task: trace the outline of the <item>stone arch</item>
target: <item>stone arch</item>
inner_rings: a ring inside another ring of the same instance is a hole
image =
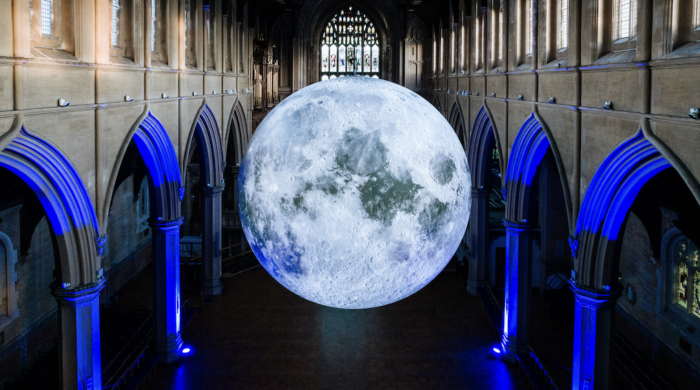
[[[185,151],[184,156],[190,156],[193,151],[192,144],[193,139],[197,141],[196,144],[198,155],[201,160],[200,167],[200,180],[204,187],[217,187],[222,185],[223,175],[223,170],[225,166],[225,158],[219,129],[213,113],[206,103],[205,99],[197,114],[197,119],[192,126]],[[181,163],[181,177],[185,177],[188,160],[186,157]]]
[[[468,152],[468,161],[472,175],[472,186],[478,188],[486,186],[487,181],[485,176],[489,173],[486,164],[488,160],[489,146],[492,140],[493,140],[499,153],[499,157],[501,169],[503,172],[504,160],[504,155],[502,151],[500,140],[494,124],[492,116],[487,106],[483,105],[479,111],[475,120],[470,136]]]
[[[584,197],[575,232],[578,241],[572,249],[578,250],[574,267],[576,274],[576,282],[602,289],[610,277],[606,271],[612,261],[618,236],[634,199],[645,183],[654,176],[672,165],[647,138],[641,129],[636,134],[616,147],[596,171]]]
[[[567,177],[560,154],[553,136],[544,122],[535,110],[527,119],[518,132],[509,157],[505,178],[506,210],[505,219],[512,221],[525,221],[527,217],[530,192],[530,186],[539,166],[547,151],[551,149],[560,176],[569,224],[570,234],[573,229],[572,213],[573,207]]]
[[[438,96],[436,96],[433,102],[433,105],[443,116],[443,112],[441,107],[440,100]]]
[[[175,150],[167,132],[161,122],[152,114],[147,106],[144,112],[131,129],[124,141],[114,164],[106,194],[110,196],[113,192],[121,164],[130,142],[134,141],[146,166],[147,175],[149,179],[149,191],[151,195],[150,211],[152,219],[169,221],[180,219],[180,202],[184,192],[178,163]],[[103,216],[109,215],[110,201],[103,203]],[[106,229],[107,219],[106,217],[102,228]]]
[[[228,130],[226,135],[224,152],[225,156],[225,161],[230,161],[240,165],[242,157],[246,150],[249,141],[245,113],[242,105],[239,100],[233,105],[228,125]],[[234,142],[233,147],[229,148],[230,142]],[[233,153],[233,156],[229,156],[229,153]]]
[[[455,102],[452,108],[448,117],[448,121],[457,134],[460,141],[463,149],[466,148],[466,128],[464,124],[463,116],[461,108],[458,102]]]
[[[97,272],[100,268],[100,256],[102,239],[94,208],[86,188],[77,171],[65,155],[53,145],[28,131],[23,125],[19,124],[15,135],[0,153],[0,166],[7,169],[22,179],[36,194],[46,212],[48,221],[55,238],[58,251],[57,260],[60,272],[57,276],[59,286],[64,283],[76,286],[91,284],[98,281]]]

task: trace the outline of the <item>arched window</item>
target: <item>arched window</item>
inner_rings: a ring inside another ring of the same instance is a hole
[[[527,0],[526,11],[527,12],[526,17],[527,21],[526,28],[526,45],[525,52],[528,56],[532,54],[533,46],[534,35],[533,28],[534,15],[533,8],[533,0]]]
[[[680,236],[673,244],[672,255],[673,253],[673,265],[675,269],[675,277],[673,281],[675,286],[677,304],[686,312],[700,318],[700,287],[699,252],[698,248],[691,240],[681,234]]]
[[[615,39],[619,39],[630,38],[636,36],[636,13],[637,0],[617,0],[614,8],[615,16],[614,20],[616,21],[615,26]]]
[[[374,24],[367,15],[351,6],[335,14],[325,27],[321,37],[321,79],[325,80],[355,73],[378,78],[380,66],[379,49],[379,37]]]
[[[112,0],[112,46],[119,46],[119,40],[118,42],[119,34],[119,12],[120,8],[119,4],[119,0]]]
[[[13,247],[10,237],[0,231],[0,330],[6,327],[11,322],[19,316],[18,303],[18,298],[16,289],[17,275],[16,267],[17,261],[17,252]]]
[[[157,12],[156,7],[156,0],[152,0],[151,9],[151,48],[153,52],[156,52],[156,46],[155,48],[156,40],[156,16]]]
[[[559,8],[557,14],[558,22],[557,24],[559,28],[558,41],[557,49],[562,49],[568,47],[568,0],[559,0]]]

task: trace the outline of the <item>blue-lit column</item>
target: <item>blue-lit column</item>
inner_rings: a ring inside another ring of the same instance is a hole
[[[575,295],[574,355],[572,379],[572,390],[606,390],[611,388],[611,375],[610,377],[612,323],[614,312],[614,306],[620,293],[607,291],[599,292],[590,290],[572,283],[571,288]]]
[[[531,275],[532,263],[532,242],[531,238],[532,226],[523,222],[509,221],[504,219],[503,222],[506,229],[506,272],[502,345],[507,360],[515,361],[515,354],[528,353],[529,322],[532,279]]]
[[[180,325],[180,269],[179,230],[184,218],[169,221],[158,221],[148,220],[153,234],[152,250],[154,273],[154,301],[155,323],[156,352],[161,355],[161,362],[168,363],[178,360],[182,343]]]
[[[100,291],[105,286],[100,282],[89,285],[63,289],[54,288],[52,292],[58,302],[58,319],[60,327],[60,376],[61,389],[66,390],[80,389],[91,390],[101,389],[101,362],[100,339],[99,304]]]
[[[221,294],[222,290],[222,284],[220,280],[222,271],[221,242],[221,223],[222,211],[221,207],[223,187],[203,187],[203,208],[204,218],[202,230],[202,251],[204,270],[204,277],[203,292],[205,296],[212,296]]]
[[[469,277],[467,285],[467,289],[470,294],[476,295],[478,288],[484,287],[486,278],[486,271],[489,245],[488,244],[488,235],[489,231],[488,224],[488,208],[489,190],[482,188],[471,188],[472,202],[470,217],[470,249],[471,257],[469,263]]]

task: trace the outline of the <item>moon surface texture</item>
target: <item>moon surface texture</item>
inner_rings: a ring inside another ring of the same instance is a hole
[[[264,268],[282,285],[305,299],[330,307],[354,309],[370,308],[389,304],[415,293],[436,277],[453,256],[464,234],[470,214],[471,181],[466,155],[453,129],[437,110],[419,95],[394,83],[366,77],[343,77],[313,84],[291,95],[270,112],[256,131],[240,167],[238,186],[239,209],[244,232],[253,251]]]

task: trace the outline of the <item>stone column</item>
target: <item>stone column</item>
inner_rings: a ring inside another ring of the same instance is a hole
[[[615,302],[619,296],[619,292],[599,291],[593,291],[572,283],[571,288],[575,295],[574,357],[573,363],[572,384],[572,390],[604,390],[611,389],[611,375],[610,371],[612,358],[611,353],[612,324]]]
[[[202,191],[203,195],[203,207],[202,246],[202,255],[204,274],[203,292],[205,296],[212,296],[221,294],[222,290],[222,284],[220,280],[222,269],[221,240],[222,194],[224,187],[204,187]]]
[[[532,268],[532,242],[531,238],[532,226],[525,222],[509,221],[504,219],[503,223],[506,229],[506,273],[502,345],[507,359],[512,361],[516,360],[514,354],[528,352],[529,319],[532,282],[531,272]]]
[[[60,377],[61,389],[68,390],[78,389],[93,390],[101,389],[101,363],[100,340],[99,305],[100,290],[105,286],[100,282],[73,288],[53,288],[52,292],[58,302],[58,318],[60,329]]]
[[[473,295],[477,295],[477,288],[484,287],[486,278],[486,268],[488,264],[489,245],[488,244],[489,223],[488,216],[488,208],[489,190],[482,188],[472,188],[471,192],[472,198],[472,203],[470,217],[470,247],[471,257],[469,263],[469,277],[467,287],[468,292]]]
[[[180,265],[179,230],[183,220],[182,217],[174,220],[167,221],[159,220],[148,220],[153,234],[152,250],[154,273],[154,301],[155,323],[156,352],[161,355],[160,361],[167,364],[179,359],[179,351],[182,345],[180,322]]]

